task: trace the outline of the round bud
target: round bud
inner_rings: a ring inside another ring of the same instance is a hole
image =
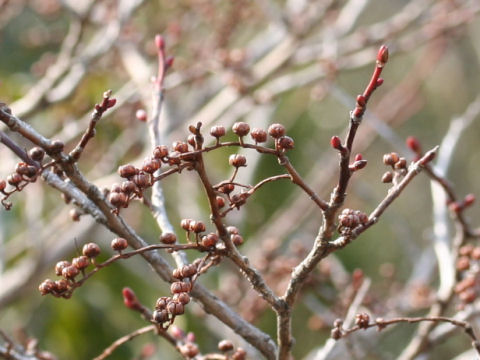
[[[142,170],[147,173],[152,174],[156,171],[161,167],[161,162],[158,160],[154,158],[147,158],[146,160],[145,158],[142,168]]]
[[[225,184],[219,187],[218,190],[219,191],[222,193],[227,194],[231,193],[234,189],[235,188],[234,184],[228,183],[230,184]]]
[[[27,171],[28,171],[27,164],[24,162],[19,162],[21,163],[17,163],[15,168],[15,172],[21,175],[26,175]]]
[[[205,231],[206,229],[206,228],[205,224],[201,221],[191,221],[190,224],[190,230],[196,233],[200,233]]]
[[[181,269],[177,269],[179,268],[172,270],[172,275],[175,279],[179,279],[179,280],[183,279],[183,275],[182,274]]]
[[[355,317],[355,324],[361,328],[362,329],[367,329],[370,321],[370,318],[368,314],[366,313],[360,313],[362,314],[357,314]]]
[[[233,226],[228,226],[226,229],[229,234],[239,234],[239,231],[237,227]]]
[[[56,266],[55,267],[55,272],[57,276],[61,276],[62,274],[63,269],[69,266],[71,266],[71,263],[67,261],[63,260],[65,261],[61,261],[57,262]]]
[[[63,151],[64,147],[64,143],[61,141],[57,139],[56,140],[52,140],[48,148],[51,153],[56,154],[57,154]]]
[[[219,208],[223,208],[225,205],[225,201],[223,197],[219,196],[217,196],[216,199],[217,207]]]
[[[249,132],[250,131],[250,127],[247,123],[243,122],[236,122],[235,124],[234,122],[232,129],[234,133],[240,137],[246,136]]]
[[[225,135],[226,132],[225,127],[221,126],[213,126],[210,130],[210,134],[214,137],[218,139],[219,138]]]
[[[111,192],[113,193],[110,193],[108,199],[113,206],[117,208],[123,207],[127,207],[128,203],[128,199],[127,195],[121,192],[119,193],[115,192]]]
[[[180,303],[184,305],[188,304],[190,301],[190,297],[188,294],[188,293],[183,292],[181,293],[176,294],[173,296],[173,300]]]
[[[405,158],[403,157],[402,157],[396,162],[394,167],[397,169],[405,169],[407,166],[407,162]]]
[[[182,219],[181,222],[181,226],[184,230],[189,231],[190,231],[190,223],[194,220],[190,219]]]
[[[397,163],[400,159],[399,155],[397,153],[393,152],[391,153],[390,154],[390,155],[394,163]]]
[[[0,191],[4,192],[3,191],[5,190],[6,186],[6,181],[4,180],[0,180]]]
[[[184,142],[178,141],[177,141],[172,144],[172,148],[176,151],[180,153],[184,153],[188,152],[188,144]]]
[[[223,340],[218,343],[218,349],[222,352],[226,352],[230,351],[234,349],[233,343],[231,341],[227,340]]]
[[[137,189],[137,187],[133,181],[124,181],[121,185],[121,191],[128,195],[134,193]]]
[[[202,245],[206,247],[210,247],[215,246],[219,239],[218,235],[215,233],[210,233],[205,236],[202,237]]]
[[[11,185],[16,187],[21,183],[22,179],[21,175],[17,173],[13,173],[7,177],[7,182]]]
[[[153,320],[157,323],[161,324],[165,322],[169,321],[169,315],[167,310],[155,310],[152,315]]]
[[[160,237],[160,242],[163,242],[161,243],[169,245],[175,243],[177,239],[175,234],[167,232],[165,233],[163,233]]]
[[[136,118],[140,121],[145,122],[147,121],[147,112],[143,109],[138,109],[135,114]]]
[[[137,173],[138,170],[132,165],[131,164],[127,164],[119,167],[118,170],[119,175],[124,178],[129,178],[133,176]]]
[[[67,280],[63,279],[58,279],[60,280],[55,281],[55,291],[59,293],[62,293],[68,290],[69,286],[69,284]]]
[[[257,143],[261,143],[266,142],[267,138],[267,133],[265,130],[257,128],[253,128],[250,134],[253,140]]]
[[[337,136],[333,136],[330,141],[331,146],[335,149],[337,150],[341,150],[343,147],[341,141],[341,139]]]
[[[168,304],[171,300],[171,298],[169,297],[161,297],[159,298],[158,298],[155,305],[155,309],[160,310],[166,309],[166,308]]]
[[[395,163],[394,159],[391,154],[385,154],[383,157],[383,163],[388,166],[393,166]]]
[[[42,148],[38,147],[33,147],[35,148],[30,149],[28,153],[29,157],[33,160],[39,162],[40,162],[43,160],[45,153],[45,152]]]
[[[294,148],[294,141],[291,137],[287,136],[283,136],[278,139],[278,145],[281,149],[285,150],[289,150]]]
[[[271,125],[270,125],[268,129],[268,132],[273,138],[277,138],[276,139],[281,137],[284,136],[286,131],[284,126],[282,124],[275,123]]]
[[[140,174],[142,173],[135,175],[132,179],[136,186],[138,186],[140,189],[145,188],[151,185],[151,182],[150,177],[145,174]]]
[[[382,182],[385,183],[391,183],[393,179],[393,174],[390,172],[388,171],[384,173],[382,177]]]
[[[65,267],[62,271],[62,276],[67,279],[74,279],[79,273],[79,269],[74,266],[67,266],[69,267]]]
[[[84,269],[90,265],[90,261],[89,260],[86,256],[83,255],[72,259],[72,265],[78,269],[79,270],[80,270]],[[62,269],[62,273],[63,275],[63,271]]]
[[[153,150],[153,154],[156,159],[160,159],[164,158],[168,155],[169,151],[168,152],[168,147],[164,145],[162,145],[155,147],[155,149]]]
[[[169,153],[168,158],[168,164],[172,166],[174,165],[178,165],[181,163],[181,159],[180,157],[181,153],[177,151],[173,151]]]
[[[184,292],[189,292],[190,290],[190,284],[182,281],[176,281],[178,282],[173,282],[171,285],[171,290],[172,294]]]
[[[182,267],[181,270],[182,275],[184,278],[189,277],[191,277],[197,273],[197,269],[195,265],[191,264],[190,264]]]
[[[235,168],[246,166],[246,157],[242,155],[238,154],[231,154],[229,158],[229,164],[232,166],[237,167]]]
[[[406,144],[409,149],[418,154],[421,153],[421,145],[419,141],[416,137],[412,136],[408,136],[406,140]]]
[[[193,147],[194,149],[196,145],[195,135],[194,134],[190,134],[187,139],[187,143]]]
[[[181,303],[176,301],[172,301],[167,304],[167,311],[174,316],[178,315],[182,315],[184,312],[184,305]]]
[[[118,193],[122,192],[121,186],[117,183],[115,183],[111,185],[110,192],[113,193]]]
[[[50,279],[45,279],[39,286],[39,288],[38,288],[41,294],[42,295],[46,295],[54,291],[55,289],[55,283],[54,281]]]
[[[100,253],[100,247],[95,243],[88,243],[83,246],[82,251],[83,255],[87,256],[89,258],[93,258],[97,257]]]
[[[116,251],[120,251],[124,250],[128,247],[128,243],[126,239],[122,238],[116,238],[112,240],[111,245],[112,249]]]
[[[198,346],[196,344],[189,342],[188,342],[179,347],[180,352],[184,357],[189,358],[194,358],[199,352]]]
[[[244,241],[242,236],[237,234],[232,234],[231,237],[231,239],[233,243],[235,246],[239,246],[243,244]]]

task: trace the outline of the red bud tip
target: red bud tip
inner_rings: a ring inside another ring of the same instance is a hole
[[[354,159],[356,161],[364,160],[363,159],[363,157],[361,153],[357,153]]]
[[[133,309],[137,309],[136,308],[138,304],[138,300],[135,294],[131,288],[125,287],[122,291],[124,303],[126,307]]]
[[[384,82],[384,79],[382,78],[378,78],[376,82],[376,87],[377,87],[381,86]]]
[[[363,107],[365,107],[366,104],[366,100],[364,96],[362,95],[358,95],[356,99],[358,106]]]
[[[385,64],[388,60],[389,54],[388,48],[386,45],[382,45],[379,50],[377,54],[377,61],[381,63],[381,64]]]
[[[140,121],[145,122],[147,121],[147,115],[146,111],[142,109],[138,109],[135,114],[136,118]]]
[[[467,195],[466,195],[464,199],[464,203],[466,207],[471,206],[475,201],[475,195],[473,194],[469,194]]]
[[[462,210],[462,206],[457,202],[452,202],[449,206],[450,210],[457,213],[461,211]]]
[[[337,136],[333,136],[330,141],[331,145],[334,149],[341,150],[342,148],[342,146],[340,138]]]
[[[158,50],[163,50],[165,46],[165,42],[163,38],[160,34],[157,34],[155,37],[155,43]]]
[[[106,106],[107,104],[107,109],[112,107],[115,106],[117,100],[114,98],[110,99],[108,99],[107,103]]]
[[[407,147],[417,154],[421,152],[421,146],[419,141],[416,137],[412,136],[410,136],[406,139],[406,143]]]
[[[166,70],[173,66],[174,60],[175,58],[173,56],[169,56],[169,58],[168,56],[165,62],[165,68]]]

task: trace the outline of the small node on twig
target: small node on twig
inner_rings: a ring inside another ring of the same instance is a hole
[[[73,208],[69,210],[69,215],[72,221],[76,222],[80,221],[81,215],[83,215],[83,213],[76,208]]]
[[[382,182],[385,183],[391,183],[393,179],[393,175],[392,172],[388,171],[384,173],[382,177]]]

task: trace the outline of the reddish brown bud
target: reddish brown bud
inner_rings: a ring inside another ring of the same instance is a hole
[[[190,219],[182,219],[180,224],[183,229],[187,231],[190,231],[190,223],[194,220]]]
[[[214,137],[218,139],[226,134],[226,130],[225,127],[221,126],[213,126],[210,130],[210,134]]]
[[[82,214],[78,209],[74,208],[69,210],[69,215],[72,220],[73,221],[77,222],[80,221],[80,218]]]
[[[152,315],[153,320],[158,323],[161,324],[165,322],[169,321],[169,315],[167,310],[155,310]]]
[[[188,304],[190,301],[190,297],[188,294],[188,293],[183,292],[181,293],[175,294],[173,297],[173,301],[175,301],[180,303],[184,305]]]
[[[118,167],[118,171],[119,175],[124,178],[129,178],[135,175],[138,171],[133,165],[129,164]]]
[[[358,160],[360,161],[355,161],[350,167],[351,170],[356,171],[357,171],[364,168],[367,164],[367,160]]]
[[[232,360],[246,360],[247,356],[247,354],[245,350],[243,348],[239,347],[238,347],[235,352],[231,355]]]
[[[160,242],[161,242],[168,245],[173,244],[175,243],[177,239],[175,234],[167,232],[165,233],[163,233],[160,237]]]
[[[197,273],[197,269],[195,265],[191,264],[190,264],[182,267],[181,270],[182,275],[184,278],[189,277],[191,277]]]
[[[286,131],[284,126],[281,124],[275,123],[271,125],[270,125],[268,129],[268,133],[271,134],[269,135],[276,139],[281,137],[284,136]]]
[[[3,192],[5,190],[6,186],[6,181],[4,180],[0,180],[0,191]]]
[[[341,139],[337,136],[333,136],[330,141],[330,143],[332,147],[333,148],[340,151],[343,150],[343,145],[342,147]]]
[[[220,186],[218,190],[222,193],[227,194],[231,193],[234,189],[235,188],[234,184],[228,183],[230,184],[225,184],[221,186]]]
[[[233,343],[231,341],[227,340],[223,340],[218,343],[218,349],[222,352],[226,352],[230,351],[234,349]]]
[[[361,153],[359,153],[355,155],[354,161],[358,161],[363,160],[363,157]]]
[[[137,309],[138,307],[138,299],[136,295],[133,290],[127,287],[126,287],[122,289],[123,300],[125,305],[125,306],[131,309]]]
[[[366,313],[360,313],[362,314],[357,314],[355,317],[355,324],[360,327],[359,328],[363,329],[367,329],[370,321],[370,318],[368,314]]]
[[[93,258],[97,257],[100,253],[100,247],[95,243],[88,243],[83,246],[82,251],[83,255],[87,256],[89,258]]]
[[[55,283],[54,281],[50,279],[45,279],[39,286],[39,288],[38,288],[41,294],[42,295],[46,295],[54,291],[55,289]]]
[[[62,141],[58,140],[52,140],[48,148],[51,153],[56,154],[57,154],[63,151],[64,147],[64,143]]]
[[[110,192],[108,199],[113,206],[117,208],[124,207],[126,207],[128,204],[128,199],[127,195],[122,192],[118,193],[116,192],[112,192],[111,194]]]
[[[361,108],[365,107],[366,103],[366,100],[364,96],[362,95],[358,95],[356,99],[357,105],[358,106],[363,107]]]
[[[196,147],[196,135],[192,134],[190,134],[187,138],[187,143],[190,145],[194,148]]]
[[[161,167],[161,162],[158,160],[154,158],[147,158],[146,160],[145,158],[142,168],[142,170],[147,173],[152,174],[156,171]]]
[[[62,271],[62,276],[66,278],[67,279],[73,279],[79,274],[79,270],[74,266],[67,266],[69,267],[65,267]]]
[[[89,258],[83,255],[78,257],[73,258],[72,263],[73,266],[80,270],[84,269],[90,265],[90,263]],[[63,275],[63,272],[62,273]]]
[[[200,233],[205,231],[206,229],[206,228],[205,224],[201,221],[191,221],[190,224],[190,230],[196,233]]]
[[[11,185],[16,187],[22,182],[22,178],[20,174],[16,173],[13,173],[7,177],[7,182]]]
[[[136,118],[140,121],[145,122],[147,121],[147,112],[143,109],[138,109],[135,114]]]
[[[229,234],[239,234],[239,231],[237,227],[233,226],[228,226],[226,229]]]
[[[181,163],[181,159],[180,157],[181,153],[177,151],[173,151],[169,153],[168,158],[168,164],[173,166],[174,165],[178,165]]]
[[[168,304],[172,299],[169,297],[162,297],[158,298],[155,305],[155,309],[160,310],[166,309],[166,307]]]
[[[179,141],[175,141],[172,145],[172,148],[176,151],[180,153],[183,153],[188,152],[188,144],[184,142]]]
[[[237,122],[233,125],[232,129],[234,133],[240,137],[246,136],[249,132],[250,131],[250,127],[247,123],[243,122]]]
[[[199,352],[198,346],[196,344],[189,342],[188,342],[181,346],[180,347],[180,352],[184,357],[191,358],[195,357]]]
[[[60,280],[55,281],[55,291],[59,293],[62,293],[68,290],[69,286],[69,282],[67,280],[63,279],[58,279]]]
[[[407,162],[405,158],[403,157],[402,157],[396,162],[394,167],[397,169],[406,169],[407,165]]]
[[[379,50],[377,54],[377,61],[383,65],[383,64],[387,63],[389,55],[388,47],[386,45],[382,45]]]
[[[278,144],[279,148],[285,150],[289,150],[294,148],[294,141],[291,137],[287,136],[283,136],[278,139]]]
[[[62,270],[67,267],[72,265],[71,264],[71,263],[67,261],[63,260],[65,261],[61,261],[57,262],[56,266],[55,267],[55,271],[56,275],[61,276],[62,274]]]
[[[135,175],[132,179],[132,180],[135,184],[137,186],[142,189],[143,188],[145,188],[151,185],[151,181],[149,176],[145,174],[140,174],[142,173]]]
[[[167,311],[171,314],[175,316],[178,315],[182,315],[184,312],[184,305],[181,303],[176,301],[172,301],[167,304]]]
[[[239,167],[247,166],[246,165],[246,157],[242,155],[238,154],[231,154],[229,158],[229,163],[230,165],[238,168]]]
[[[111,185],[110,192],[113,193],[118,193],[122,192],[122,188],[121,187],[118,183],[115,183]]]
[[[42,148],[38,147],[33,147],[35,148],[30,149],[28,153],[29,157],[33,160],[39,162],[40,162],[43,160],[45,153],[45,152]]]
[[[156,159],[160,159],[164,158],[168,155],[169,151],[168,152],[168,147],[164,145],[161,145],[154,148],[153,154]]]
[[[381,86],[384,82],[384,79],[382,78],[378,78],[376,81],[376,87],[377,87]]]
[[[421,145],[419,141],[416,137],[412,136],[408,136],[410,137],[407,137],[406,142],[407,147],[417,154],[421,153]]]
[[[396,161],[394,159],[391,154],[385,154],[383,157],[383,163],[388,166],[392,166],[394,165]]]
[[[133,181],[124,181],[121,186],[121,191],[128,195],[134,193],[137,189],[137,187]]]
[[[216,201],[218,208],[223,208],[225,205],[225,201],[223,197],[219,196],[217,196],[216,199]]]
[[[112,240],[111,245],[112,249],[116,251],[120,251],[124,250],[128,247],[128,243],[126,239],[122,238],[116,238]]]
[[[393,174],[390,172],[388,171],[384,173],[382,177],[382,182],[385,183],[391,183],[393,179]]]
[[[115,106],[115,105],[117,101],[115,98],[110,98],[112,99],[108,99],[106,103],[106,107],[107,109],[112,107]]]
[[[202,245],[206,247],[208,247],[215,246],[219,239],[217,234],[215,233],[209,233],[209,234],[202,237]]]
[[[244,241],[242,236],[238,234],[232,234],[231,237],[231,239],[233,243],[235,246],[239,246],[243,244]]]
[[[172,294],[184,292],[189,292],[190,290],[190,284],[182,281],[177,281],[179,282],[173,282],[171,285],[171,290]]]
[[[165,61],[165,68],[166,70],[173,66],[173,65],[175,58],[172,56],[168,56]]]
[[[266,142],[267,138],[267,133],[265,130],[257,128],[253,128],[250,134],[253,140],[257,143],[261,143]]]

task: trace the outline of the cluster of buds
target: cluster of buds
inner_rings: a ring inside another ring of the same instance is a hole
[[[370,320],[370,316],[366,313],[359,313],[361,314],[356,314],[355,319],[355,325],[362,329],[367,329],[369,326]]]
[[[462,278],[456,285],[454,290],[460,301],[460,307],[462,308],[467,304],[472,303],[478,296],[480,292],[480,246],[474,246],[470,244],[462,246],[459,250],[459,256],[456,265],[457,270]]]
[[[338,229],[340,233],[345,233],[350,231],[360,225],[365,225],[368,221],[368,215],[358,210],[344,209],[338,218],[339,225]]]
[[[16,164],[14,172],[8,176],[6,180],[0,180],[0,192],[3,196],[1,203],[7,211],[11,208],[12,204],[6,201],[9,196],[13,193],[21,190],[30,183],[35,182],[41,169],[40,165],[35,167],[32,163],[20,162]],[[45,155],[45,151],[39,147],[33,147],[27,154],[30,159],[35,163],[41,164]],[[7,182],[13,189],[8,192],[7,188]]]
[[[73,290],[76,286],[76,277],[80,274],[85,275],[85,269],[90,265],[95,263],[95,259],[100,253],[100,247],[94,243],[88,243],[83,246],[82,255],[74,258],[70,261],[64,260],[58,262],[55,267],[55,272],[57,276],[61,276],[61,279],[54,281],[50,279],[44,280],[39,286],[39,290],[42,295],[52,294],[53,296],[60,297],[69,298]]]
[[[179,342],[178,349],[184,358],[193,358],[200,354],[199,348],[195,341],[196,341],[195,336],[193,332],[189,332],[186,334],[182,329],[177,326],[173,325],[170,329],[171,335]]]
[[[406,158],[399,156],[396,152],[392,152],[387,154],[384,154],[383,158],[383,162],[386,166],[390,166],[392,169],[392,171],[388,171],[383,174],[382,179],[382,183],[388,183],[395,182],[401,177],[405,176],[407,173],[407,162]]]
[[[170,289],[173,296],[171,297],[161,297],[156,300],[155,309],[152,316],[152,320],[163,328],[166,329],[172,324],[176,316],[183,314],[185,306],[190,302],[190,297],[189,292],[191,291],[193,284],[193,278],[197,273],[197,266],[194,264],[190,264],[174,270],[172,276],[178,280],[172,283]]]

